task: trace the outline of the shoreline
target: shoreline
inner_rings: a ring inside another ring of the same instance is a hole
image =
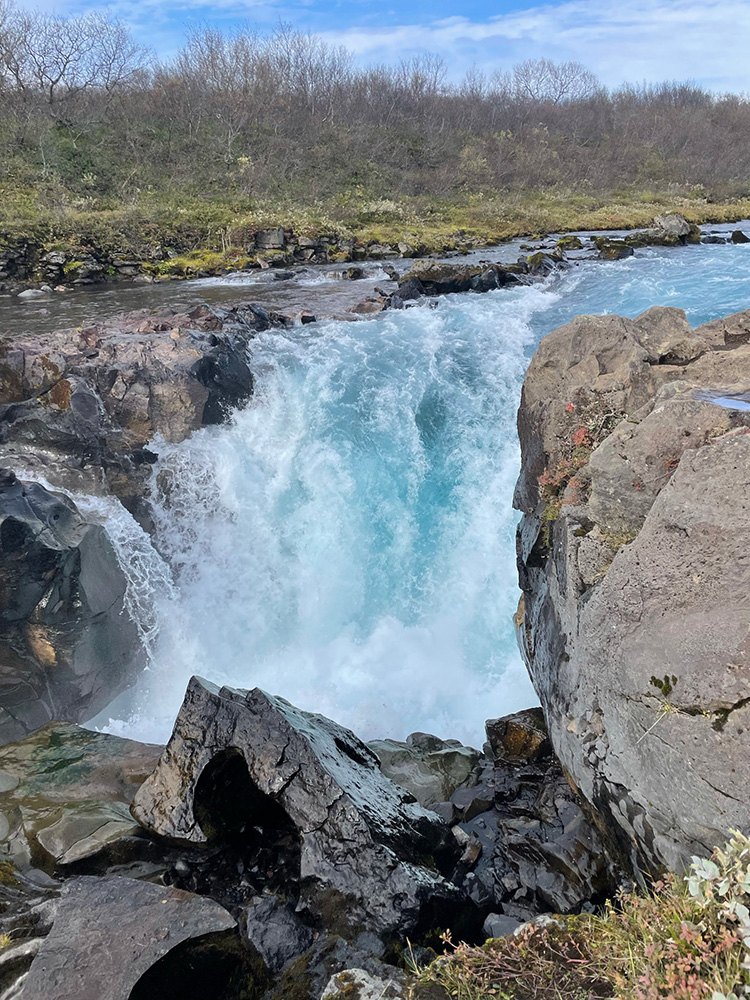
[[[538,244],[554,237],[621,234],[648,228],[655,214],[679,214],[694,226],[726,226],[742,223],[750,217],[750,202],[696,207],[677,201],[615,211],[603,219],[598,208],[581,214],[576,225],[565,225],[562,211],[551,211],[547,225],[534,229],[532,216],[488,229],[467,216],[458,229],[447,224],[428,230],[425,224],[374,224],[351,229],[344,223],[295,225],[290,222],[258,229],[238,224],[236,231],[222,230],[220,243],[210,229],[202,236],[192,230],[192,241],[163,227],[155,233],[145,217],[135,217],[135,229],[124,219],[117,226],[103,213],[93,213],[86,226],[90,232],[73,236],[70,222],[31,224],[24,232],[15,233],[8,227],[0,232],[0,296],[17,296],[26,290],[64,291],[77,288],[115,284],[156,283],[305,266],[390,263],[402,260],[462,256],[527,240]],[[240,233],[243,239],[235,243],[232,238]]]

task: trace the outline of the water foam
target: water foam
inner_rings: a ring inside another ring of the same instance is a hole
[[[131,697],[115,730],[148,739],[165,738],[191,672],[237,686],[261,686],[308,708],[329,714],[366,736],[403,735],[417,728],[478,742],[484,717],[521,708],[535,699],[516,650],[512,621],[516,598],[511,496],[519,459],[514,423],[519,390],[533,336],[529,317],[557,301],[552,292],[527,288],[475,298],[444,300],[437,309],[412,310],[364,323],[331,323],[264,334],[253,343],[253,366],[259,374],[256,397],[227,427],[205,429],[180,445],[157,444],[159,493],[153,498],[157,548],[175,571],[178,594],[160,602],[161,633],[155,652],[155,665]]]
[[[165,740],[191,673],[239,687],[261,686],[306,708],[330,715],[365,736],[403,736],[415,728],[479,744],[483,719],[534,704],[535,698],[516,649],[512,623],[517,597],[511,498],[519,460],[515,415],[524,371],[534,345],[544,333],[581,312],[636,313],[653,304],[683,304],[693,324],[749,304],[750,257],[725,248],[698,248],[675,253],[655,251],[615,264],[586,264],[546,285],[445,299],[435,309],[419,308],[358,323],[328,323],[262,334],[251,346],[258,387],[253,401],[226,426],[205,429],[177,446],[156,442],[155,544],[174,574],[174,587],[150,585],[147,599],[159,621],[151,671],[108,712],[109,730],[143,739]],[[745,284],[722,280],[730,265]]]

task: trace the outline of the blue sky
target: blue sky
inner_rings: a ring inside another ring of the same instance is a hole
[[[176,51],[187,27],[203,22],[231,26],[249,23],[268,30],[281,20],[350,47],[360,63],[393,62],[421,51],[436,52],[445,58],[455,79],[474,65],[487,71],[502,70],[523,59],[544,56],[556,60],[574,59],[583,63],[610,86],[627,81],[693,80],[718,91],[750,92],[750,0],[549,0],[545,4],[528,0],[416,0],[394,3],[384,0],[198,0],[124,0],[108,5],[91,0],[23,0],[23,4],[69,14],[106,6],[130,24],[139,40],[164,56]]]

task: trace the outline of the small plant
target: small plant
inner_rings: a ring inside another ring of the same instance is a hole
[[[558,460],[554,466],[548,466],[538,478],[539,495],[543,505],[542,516],[545,547],[549,547],[551,526],[558,517],[564,504],[584,504],[588,498],[588,477],[583,471],[588,464],[591,455],[598,445],[610,434],[621,418],[621,414],[607,405],[605,401],[599,398],[592,400],[579,399],[565,404],[565,412],[569,415],[571,427],[562,443]]]

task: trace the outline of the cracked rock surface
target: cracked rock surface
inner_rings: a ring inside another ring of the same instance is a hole
[[[691,329],[682,311],[656,307],[633,320],[616,317],[581,317],[544,338],[527,372],[519,416],[523,463],[515,500],[523,514],[518,533],[519,576],[523,594],[517,621],[520,645],[542,704],[555,751],[596,818],[633,869],[681,868],[693,853],[708,853],[734,827],[747,828],[750,818],[750,438],[750,310]]]
[[[88,328],[60,330],[33,338],[0,338],[0,464],[44,476],[55,485],[90,494],[115,494],[136,516],[146,516],[142,506],[145,478],[154,457],[146,446],[158,434],[170,442],[180,442],[201,426],[222,422],[228,410],[249,400],[254,384],[247,357],[247,345],[256,333],[273,325],[286,326],[292,321],[248,303],[231,308],[215,309],[200,305],[185,313],[167,309],[155,314],[145,311],[118,317]]]
[[[342,927],[403,933],[420,922],[423,907],[457,899],[457,892],[434,867],[435,859],[446,853],[447,829],[444,823],[381,773],[374,753],[349,731],[326,718],[301,711],[283,699],[269,696],[260,690],[244,691],[218,687],[194,677],[189,685],[170,740],[157,768],[135,795],[132,814],[148,830],[162,837],[193,844],[206,843],[221,820],[215,809],[212,788],[230,766],[243,785],[250,816],[254,809],[260,821],[265,808],[281,809],[296,829],[300,844],[299,879],[302,907],[325,918],[335,931],[337,913]]]

